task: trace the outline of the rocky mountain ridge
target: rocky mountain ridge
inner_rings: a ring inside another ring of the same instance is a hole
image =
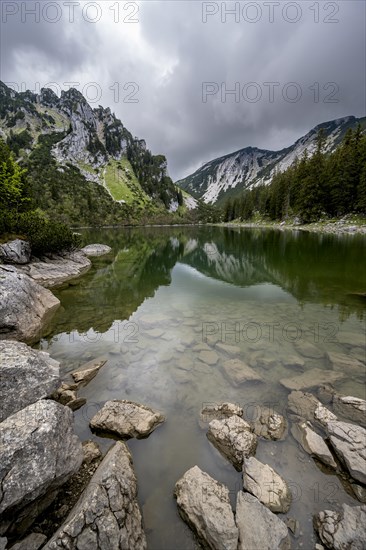
[[[314,153],[316,146],[316,140],[319,130],[323,128],[326,138],[325,151],[331,153],[337,148],[349,127],[355,129],[359,123],[366,129],[366,118],[357,118],[353,116],[346,117],[319,124],[305,135],[300,138],[290,147],[277,151],[264,150],[253,147],[248,147],[218,158],[207,163],[192,174],[177,182],[177,185],[197,198],[201,198],[208,204],[220,203],[229,197],[237,196],[241,191],[263,184],[269,184],[276,173],[285,171],[297,158],[301,158],[306,149],[310,156]]]
[[[20,93],[16,92],[0,81],[0,135],[20,158],[28,158],[40,143],[48,137],[50,152],[57,165],[57,172],[65,173],[65,167],[71,165],[78,170],[84,180],[102,185],[113,200],[122,204],[137,204],[142,207],[147,205],[161,207],[173,212],[178,209],[177,191],[168,174],[166,157],[162,155],[154,155],[147,149],[146,142],[133,136],[109,108],[100,107],[93,109],[82,94],[74,88],[62,92],[60,98],[50,89],[42,89],[38,95],[28,91]]]

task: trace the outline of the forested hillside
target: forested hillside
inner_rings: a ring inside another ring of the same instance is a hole
[[[316,221],[325,216],[330,217],[339,217],[352,212],[366,215],[366,136],[359,127],[355,130],[349,129],[346,134],[341,145],[331,154],[326,154],[324,132],[320,130],[317,137],[317,143],[315,153],[310,157],[307,150],[285,171],[274,176],[271,185],[263,185],[244,191],[240,197],[227,201],[224,208],[224,221],[241,220],[250,220],[256,213],[271,220],[283,220],[290,217],[297,217],[304,223]]]

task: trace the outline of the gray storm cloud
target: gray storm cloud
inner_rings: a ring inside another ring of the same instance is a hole
[[[365,3],[357,1],[311,2],[195,2],[190,1],[98,2],[33,2],[2,2],[1,43],[1,80],[32,89],[54,82],[60,90],[72,82],[89,97],[91,104],[109,106],[135,135],[145,138],[154,153],[161,152],[167,156],[171,175],[175,179],[183,177],[208,160],[250,145],[271,149],[284,148],[320,122],[348,115],[365,116]]]

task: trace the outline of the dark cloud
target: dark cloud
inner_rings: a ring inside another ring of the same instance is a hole
[[[227,22],[222,22],[221,2],[164,1],[140,2],[138,14],[132,14],[132,9],[121,2],[118,22],[114,22],[113,2],[100,2],[102,17],[95,25],[86,21],[80,15],[85,2],[76,9],[74,23],[69,23],[67,11],[58,23],[52,24],[46,21],[21,23],[15,16],[2,26],[2,79],[7,81],[42,80],[56,80],[61,83],[75,79],[83,85],[92,81],[98,83],[101,93],[98,102],[110,106],[134,134],[145,138],[154,152],[167,154],[171,175],[175,178],[182,177],[212,158],[249,145],[273,149],[285,147],[320,122],[352,114],[362,117],[365,113],[365,3],[351,0],[336,2],[273,2],[274,20],[269,22],[269,7],[262,2],[240,2],[240,18],[236,23],[233,15],[227,15]],[[214,83],[212,88],[232,90],[239,85],[240,96],[215,94],[202,101],[202,86],[204,82]],[[201,16],[206,7],[220,10],[204,23]],[[139,103],[128,103],[129,94],[134,91]],[[273,101],[269,100],[269,83],[279,83],[273,86]],[[252,101],[254,92],[261,94],[257,102]],[[236,2],[226,2],[227,9],[233,8]],[[128,23],[129,15],[131,19],[138,19],[139,23]],[[297,103],[289,100],[301,93]],[[256,15],[260,18],[256,23],[249,23]]]

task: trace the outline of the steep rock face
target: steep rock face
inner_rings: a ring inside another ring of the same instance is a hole
[[[126,445],[118,441],[109,451],[95,473],[86,489],[64,523],[45,546],[45,550],[112,550],[123,549],[146,550],[146,541],[143,529],[141,513],[137,501],[137,482],[133,467],[131,455]]]
[[[0,81],[0,135],[9,139],[14,129],[23,135],[26,145],[24,156],[28,156],[46,135],[50,141],[47,146],[51,152],[51,159],[58,161],[53,168],[55,181],[60,173],[66,172],[71,178],[76,179],[75,173],[70,169],[70,165],[78,169],[80,183],[88,181],[102,185],[107,191],[107,201],[110,197],[117,202],[126,202],[119,196],[123,193],[133,201],[148,203],[151,198],[160,206],[169,209],[177,201],[177,192],[168,174],[166,158],[162,155],[152,155],[147,148],[145,141],[135,138],[109,108],[92,108],[82,94],[74,88],[62,92],[60,99],[51,89],[42,89],[39,95],[30,92],[16,93]],[[126,177],[121,183],[117,164],[121,161],[125,162],[128,168],[120,166]]]
[[[60,383],[59,370],[59,363],[51,358],[48,353],[35,351],[25,344],[14,341],[0,341],[0,422],[29,405],[41,399],[51,395],[56,389]]]
[[[326,150],[331,152],[340,141],[349,127],[356,128],[359,122],[366,124],[366,118],[360,119],[351,116],[320,124],[295,142],[291,147],[278,151],[263,150],[253,147],[248,147],[216,159],[209,162],[192,174],[177,182],[178,185],[198,198],[202,198],[206,203],[214,203],[223,199],[230,192],[230,196],[243,190],[261,184],[269,184],[275,173],[284,171],[293,163],[296,158],[300,158],[306,149],[311,156],[314,152],[316,147],[316,138],[320,128],[324,128],[326,137]]]
[[[30,405],[9,417],[0,424],[0,440],[2,444],[0,454],[0,515],[8,510],[21,509],[36,499],[57,488],[65,482],[77,471],[81,464],[83,455],[81,442],[73,431],[73,415],[70,409],[52,401],[42,400]]]
[[[9,266],[0,266],[0,338],[5,339],[14,339],[31,343],[35,342],[39,340],[42,328],[45,326],[59,306],[60,302],[50,291],[43,288],[26,275],[20,273],[16,268]]]

